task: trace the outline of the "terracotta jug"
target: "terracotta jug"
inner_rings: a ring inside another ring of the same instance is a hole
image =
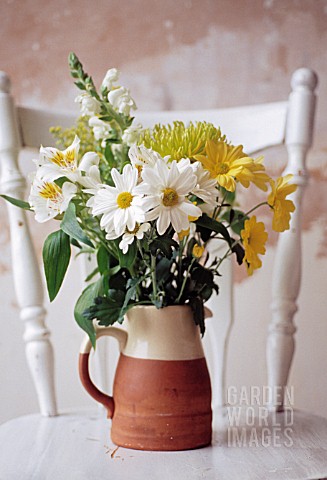
[[[120,356],[115,375],[112,397],[102,392],[93,384],[89,374],[89,354],[92,346],[88,338],[82,345],[80,356],[80,378],[88,393],[106,407],[108,412],[108,418],[112,419],[111,437],[113,442],[122,447],[145,450],[182,450],[198,448],[210,444],[212,435],[211,385],[198,327],[194,324],[193,315],[190,306],[173,306],[157,309],[153,306],[136,306],[128,312],[126,322],[128,331],[113,327],[100,328],[97,336],[109,335],[119,340]]]

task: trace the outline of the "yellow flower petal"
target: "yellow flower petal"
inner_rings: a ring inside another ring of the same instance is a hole
[[[192,250],[192,255],[196,258],[201,258],[203,254],[204,250],[204,247],[197,244],[195,244]]]
[[[268,197],[267,202],[272,208],[274,212],[272,226],[274,230],[278,232],[282,232],[289,229],[291,214],[295,209],[294,203],[290,200],[285,198],[292,193],[297,189],[297,185],[288,183],[294,176],[289,174],[283,177],[279,177],[276,181],[270,180],[270,183],[272,190]]]
[[[247,268],[248,275],[252,275],[253,271],[261,267],[262,263],[258,255],[264,255],[266,251],[265,246],[268,236],[263,222],[257,222],[256,216],[252,216],[250,219],[246,220],[244,224],[244,228],[241,232],[241,236],[245,252],[243,263],[245,263]]]

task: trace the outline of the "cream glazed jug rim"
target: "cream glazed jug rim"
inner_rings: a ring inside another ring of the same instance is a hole
[[[163,310],[167,311],[167,309],[182,309],[182,310],[186,309],[192,312],[192,308],[189,304],[177,305],[169,305],[158,309],[155,305],[151,304],[147,304],[149,305],[133,305],[128,311],[126,315],[128,316],[129,313],[133,310],[151,309],[157,311],[163,311]],[[213,316],[212,312],[208,307],[204,306],[204,314],[205,318],[209,318]]]

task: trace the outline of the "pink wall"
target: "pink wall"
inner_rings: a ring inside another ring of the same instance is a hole
[[[327,93],[325,83],[327,68],[327,4],[326,0],[143,0],[72,0],[68,2],[64,0],[6,0],[1,7],[0,42],[1,46],[0,67],[11,75],[15,97],[23,104],[69,108],[77,92],[69,75],[67,60],[68,53],[73,50],[79,57],[88,72],[92,74],[96,83],[100,83],[107,68],[115,66],[122,70],[122,82],[131,89],[139,109],[175,109],[224,107],[285,99],[288,93],[291,74],[297,67],[306,66],[315,69],[320,77],[318,115],[314,149],[310,158],[313,192],[322,192],[326,187],[326,182],[327,116],[323,114],[327,108]],[[327,231],[326,206],[316,194],[305,215],[305,225],[308,229],[313,219],[322,221]],[[326,255],[327,243],[318,252]]]

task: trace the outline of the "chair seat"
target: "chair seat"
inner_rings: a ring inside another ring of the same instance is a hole
[[[146,452],[118,448],[110,441],[109,434],[110,424],[100,412],[84,412],[64,414],[57,417],[46,418],[39,415],[31,415],[18,418],[3,424],[0,428],[0,480],[103,480],[107,479],[154,480],[169,479],[188,480],[205,478],[209,480],[262,479],[268,480],[299,479],[322,479],[327,477],[327,419],[294,410],[290,434],[286,438],[276,426],[276,422],[281,414],[277,415],[268,427],[257,424],[254,430],[251,426],[237,427],[239,434],[246,431],[246,437],[236,436],[236,444],[228,445],[235,440],[235,430],[232,439],[230,429],[215,430],[212,446],[198,450],[181,452]],[[288,446],[291,438],[292,446]]]

